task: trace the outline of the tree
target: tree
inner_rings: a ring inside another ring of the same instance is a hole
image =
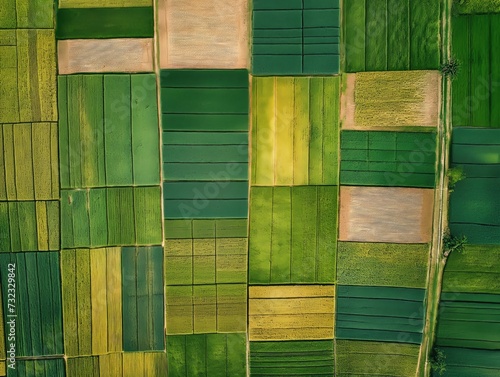
[[[458,182],[466,178],[466,174],[461,166],[455,166],[457,167],[449,168],[447,172],[448,180],[448,186],[452,193],[453,189]]]
[[[460,61],[453,57],[448,60],[448,61],[441,64],[440,70],[443,75],[446,76],[451,77],[449,78],[454,79],[457,75],[459,71],[460,67]]]
[[[446,229],[443,236],[443,252],[445,257],[447,258],[452,251],[456,251],[460,253],[464,252],[468,241],[465,235],[459,237],[452,235],[449,229]]]
[[[447,364],[446,363],[446,357],[443,351],[439,349],[434,347],[431,352],[430,358],[430,362],[432,371],[436,373],[440,376],[446,371]]]

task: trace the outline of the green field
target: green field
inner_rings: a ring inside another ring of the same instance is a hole
[[[369,243],[339,242],[337,254],[337,279],[339,285],[362,285],[387,286],[417,288],[425,288],[426,284],[429,246],[425,244],[401,244]]]
[[[133,245],[142,245],[161,244],[162,237],[161,228],[160,187],[127,187],[123,188],[107,188],[91,189],[86,191],[80,190],[61,190],[61,239],[63,248]]]
[[[500,0],[459,0],[453,2],[453,11],[462,14],[467,14],[490,13],[496,13],[500,12]]]
[[[500,346],[500,321],[499,317],[500,309],[500,295],[496,294],[462,293],[443,293],[441,297],[439,322],[437,328],[437,345],[469,348],[499,350]]]
[[[272,75],[335,74],[339,72],[340,64],[340,0],[316,1],[302,1],[298,0],[270,2],[266,0],[253,0],[252,5],[252,32],[253,36],[252,57],[252,71],[254,75],[268,76]]]
[[[451,253],[448,259],[445,269],[445,278],[443,282],[443,292],[447,292],[451,293],[456,292],[475,293],[473,292],[483,293],[500,294],[500,273],[499,269],[500,251],[500,246],[486,245],[467,245],[466,252],[460,253]]]
[[[438,69],[440,62],[439,36],[440,18],[440,2],[432,0],[350,0],[345,2],[344,11],[346,58],[346,72],[397,70],[415,70]]]
[[[249,270],[249,282],[256,284],[325,283],[334,283],[335,273],[337,221],[337,186],[300,186],[298,187],[252,187],[251,194],[250,217]]]
[[[365,376],[414,377],[416,372],[419,354],[419,346],[408,344],[382,342],[341,340],[336,340],[336,376],[342,377]]]
[[[200,335],[177,336],[167,336],[168,376],[176,377],[191,376],[244,376],[246,373],[246,341],[245,334],[198,334]]]
[[[16,356],[47,356],[60,355],[64,354],[62,334],[62,317],[61,286],[59,264],[59,256],[57,252],[43,253],[0,253],[0,262],[6,272],[1,274],[1,281],[3,300],[3,311],[5,315],[0,319],[6,323],[0,326],[1,330],[5,325],[5,341],[7,341],[10,327],[7,323],[12,317],[11,307],[15,307],[17,316],[16,321]],[[15,306],[9,305],[13,303],[7,298],[11,298],[12,291],[8,291],[7,287],[12,288],[7,275],[13,271],[15,284]],[[11,263],[15,265],[12,271],[7,270]]]
[[[458,182],[450,198],[450,228],[453,233],[458,235],[463,234],[467,236],[470,243],[475,244],[500,244],[500,219],[498,215],[500,208],[500,201],[497,194],[498,187],[500,183],[498,161],[498,149],[500,145],[500,129],[456,128],[453,133],[451,156],[452,165],[463,167],[466,177],[463,181]]]
[[[500,42],[500,14],[462,15],[453,18],[453,55],[460,63],[460,69],[457,77],[453,80],[452,99],[452,116],[453,126],[500,128],[500,109],[496,105],[500,100],[500,72],[494,68],[500,64],[500,53],[497,47]]]
[[[380,341],[419,344],[422,338],[425,290],[421,289],[365,286],[345,286],[339,285],[337,289],[336,314],[336,328],[335,335],[337,339]]]
[[[498,351],[469,349],[465,348],[445,347],[440,347],[446,357],[446,370],[442,377],[469,377],[473,376],[488,377],[497,377],[500,373],[500,360]]]
[[[343,130],[341,134],[341,156],[340,183],[344,185],[373,186],[388,186],[411,187],[432,188],[435,184],[436,137],[435,133],[380,132],[356,131]]]
[[[144,85],[154,79],[154,75],[142,74],[105,74],[78,75],[58,76],[59,115],[59,137],[61,169],[61,188],[80,188],[109,186],[158,185],[160,181],[158,119],[156,85]]]
[[[255,376],[264,376],[280,374],[289,376],[300,375],[319,375],[327,377],[332,377],[335,375],[334,370],[334,343],[330,340],[324,341],[291,341],[269,342],[250,342],[249,356],[250,370],[250,375]]]

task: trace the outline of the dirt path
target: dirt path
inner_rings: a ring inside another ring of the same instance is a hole
[[[446,172],[449,161],[449,149],[451,138],[451,79],[442,79],[442,100],[441,119],[438,129],[438,175],[439,179],[435,194],[433,237],[429,263],[429,270],[426,303],[426,317],[416,377],[429,377],[431,370],[428,360],[434,341],[437,324],[439,304],[445,260],[442,256],[442,233],[447,226],[448,216],[448,193]],[[451,12],[452,0],[443,0],[444,7],[442,15],[442,49],[443,61],[447,61],[451,55]]]

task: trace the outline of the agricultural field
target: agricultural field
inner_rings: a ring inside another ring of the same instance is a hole
[[[160,184],[158,115],[157,106],[156,85],[154,75],[138,74],[116,74],[110,75],[89,74],[79,75],[58,76],[59,115],[59,134],[61,182],[61,188],[87,188],[108,186],[140,186]]]
[[[251,190],[250,220],[249,263],[249,284],[282,284],[305,283],[333,283],[335,278],[337,212],[338,208],[337,204],[338,186],[254,187]]]
[[[243,70],[228,71],[220,70],[191,70],[179,71],[167,70],[162,72],[162,103],[164,138],[163,146],[165,219],[195,218],[248,218],[248,120],[249,104],[248,73]]]
[[[344,130],[341,134],[341,151],[340,184],[345,185],[372,186],[388,186],[434,188],[435,184],[436,146],[436,133],[356,131]]]
[[[181,220],[165,220],[164,224],[165,232],[165,246],[171,241],[168,240],[185,239],[193,239],[198,238],[202,239],[225,238],[248,238],[248,219],[183,219]]]
[[[345,64],[345,72],[419,70],[438,69],[440,64],[440,30],[441,2],[433,0],[349,0],[344,2]]]
[[[340,0],[303,1],[299,0],[281,1],[253,0],[252,5],[253,9],[252,20],[253,43],[252,48],[252,73],[256,76],[305,75],[329,75],[339,73],[340,65]]]
[[[345,92],[342,101],[342,129],[378,130],[383,129],[391,129],[407,131],[407,127],[434,127],[438,126],[441,80],[441,76],[438,71],[401,71],[397,72],[364,72],[346,75]]]
[[[335,375],[334,360],[334,343],[331,339],[321,341],[291,341],[269,342],[250,342],[249,355],[250,375],[260,376],[265,375],[272,375],[279,373],[286,375],[302,375],[306,374],[332,377]]]
[[[176,377],[193,376],[244,376],[246,373],[246,349],[247,345],[245,334],[237,334],[230,333],[226,334],[201,334],[189,336],[181,335],[167,336],[168,376]]]
[[[500,128],[500,109],[496,105],[500,100],[500,74],[496,68],[500,62],[500,53],[497,46],[500,41],[500,14],[473,14],[471,15],[460,15],[453,18],[453,55],[460,63],[460,68],[456,77],[453,81],[452,98],[452,119],[454,127],[483,127]]]
[[[432,216],[434,197],[434,190],[426,189],[390,187],[372,187],[342,186],[340,187],[339,241],[400,243],[429,243],[432,229]]]
[[[499,355],[498,351],[448,347],[440,347],[446,356],[446,372],[443,373],[442,377],[468,377],[472,376],[489,377],[495,377],[499,375],[500,371]]]
[[[42,0],[34,2],[29,0],[4,0],[0,6],[0,29],[33,29],[37,28],[42,29],[49,29],[54,27],[54,2],[51,0]],[[2,74],[2,79],[6,78]]]
[[[249,286],[248,332],[250,341],[311,340],[334,339],[335,289],[334,285],[304,285],[300,286]]]
[[[10,123],[53,122],[57,121],[57,105],[56,92],[57,88],[56,73],[56,63],[54,57],[56,49],[54,30],[50,29],[14,29],[10,30],[0,30],[0,50],[1,54],[0,67],[0,74],[2,78],[2,84],[0,88],[0,123]]]
[[[499,165],[500,130],[472,128],[454,128],[451,152],[452,165],[463,168],[466,178],[456,184],[450,199],[450,230],[457,235],[463,234],[467,236],[470,243],[475,244],[500,244],[500,220],[498,216],[500,209],[500,200],[497,194],[498,186],[500,182]]]
[[[460,0],[453,3],[453,12],[460,14],[471,14],[492,13],[496,13],[500,12],[500,0]]]
[[[336,376],[340,377],[361,376],[379,376],[408,377],[414,376],[416,372],[419,354],[419,345],[409,344],[382,342],[342,340],[336,340]]]
[[[366,243],[346,242],[338,242],[337,257],[337,281],[339,285],[380,286],[414,288],[426,288],[427,269],[429,253],[429,244]]]
[[[157,10],[158,14],[159,54],[161,69],[230,69],[247,68],[249,57],[249,0],[238,0],[230,2],[202,2],[195,0],[174,1],[170,0],[159,0]]]
[[[375,341],[420,344],[422,337],[424,318],[424,305],[425,289],[419,289],[388,287],[362,286],[347,286],[339,285],[337,288],[335,334],[336,339]]]
[[[321,185],[338,185],[338,164],[340,81],[339,77],[311,78],[287,77],[253,77],[252,85],[252,186]]]

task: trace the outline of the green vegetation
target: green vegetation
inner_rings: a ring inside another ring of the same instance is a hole
[[[487,13],[495,13],[500,11],[500,0],[453,0],[453,10],[455,13],[464,14]]]
[[[428,133],[388,132],[366,131],[352,131],[344,130],[341,134],[341,152],[342,156],[340,182],[345,185],[384,186],[413,187],[432,188],[435,184],[435,167],[436,133]]]
[[[451,58],[446,62],[441,65],[440,70],[444,76],[450,77],[452,79],[456,78],[460,68],[460,63],[457,59],[453,58]]]
[[[447,257],[454,251],[458,253],[461,253],[465,251],[468,242],[467,237],[463,235],[459,237],[451,234],[450,230],[447,228],[443,236],[443,252],[445,257]]]
[[[429,249],[429,245],[423,244],[367,243],[339,242],[337,254],[337,280],[340,285],[366,285],[417,288],[425,288],[427,276],[427,268]]]
[[[415,70],[438,69],[440,60],[439,32],[440,22],[440,3],[433,0],[410,0],[410,2],[393,0],[373,0],[369,1],[361,0],[351,0],[346,2],[344,11],[346,47],[346,72],[397,70]]]
[[[430,358],[430,362],[432,371],[440,376],[442,376],[445,371],[446,373],[446,357],[443,351],[437,348],[433,348],[431,352]]]
[[[455,166],[457,167],[449,168],[447,172],[448,180],[448,186],[451,192],[457,183],[465,179],[467,177],[463,168],[459,166]]]
[[[249,276],[250,283],[267,284],[288,283],[333,283],[335,278],[336,245],[337,233],[337,204],[338,186],[295,186],[293,187],[252,187],[250,213]]]

